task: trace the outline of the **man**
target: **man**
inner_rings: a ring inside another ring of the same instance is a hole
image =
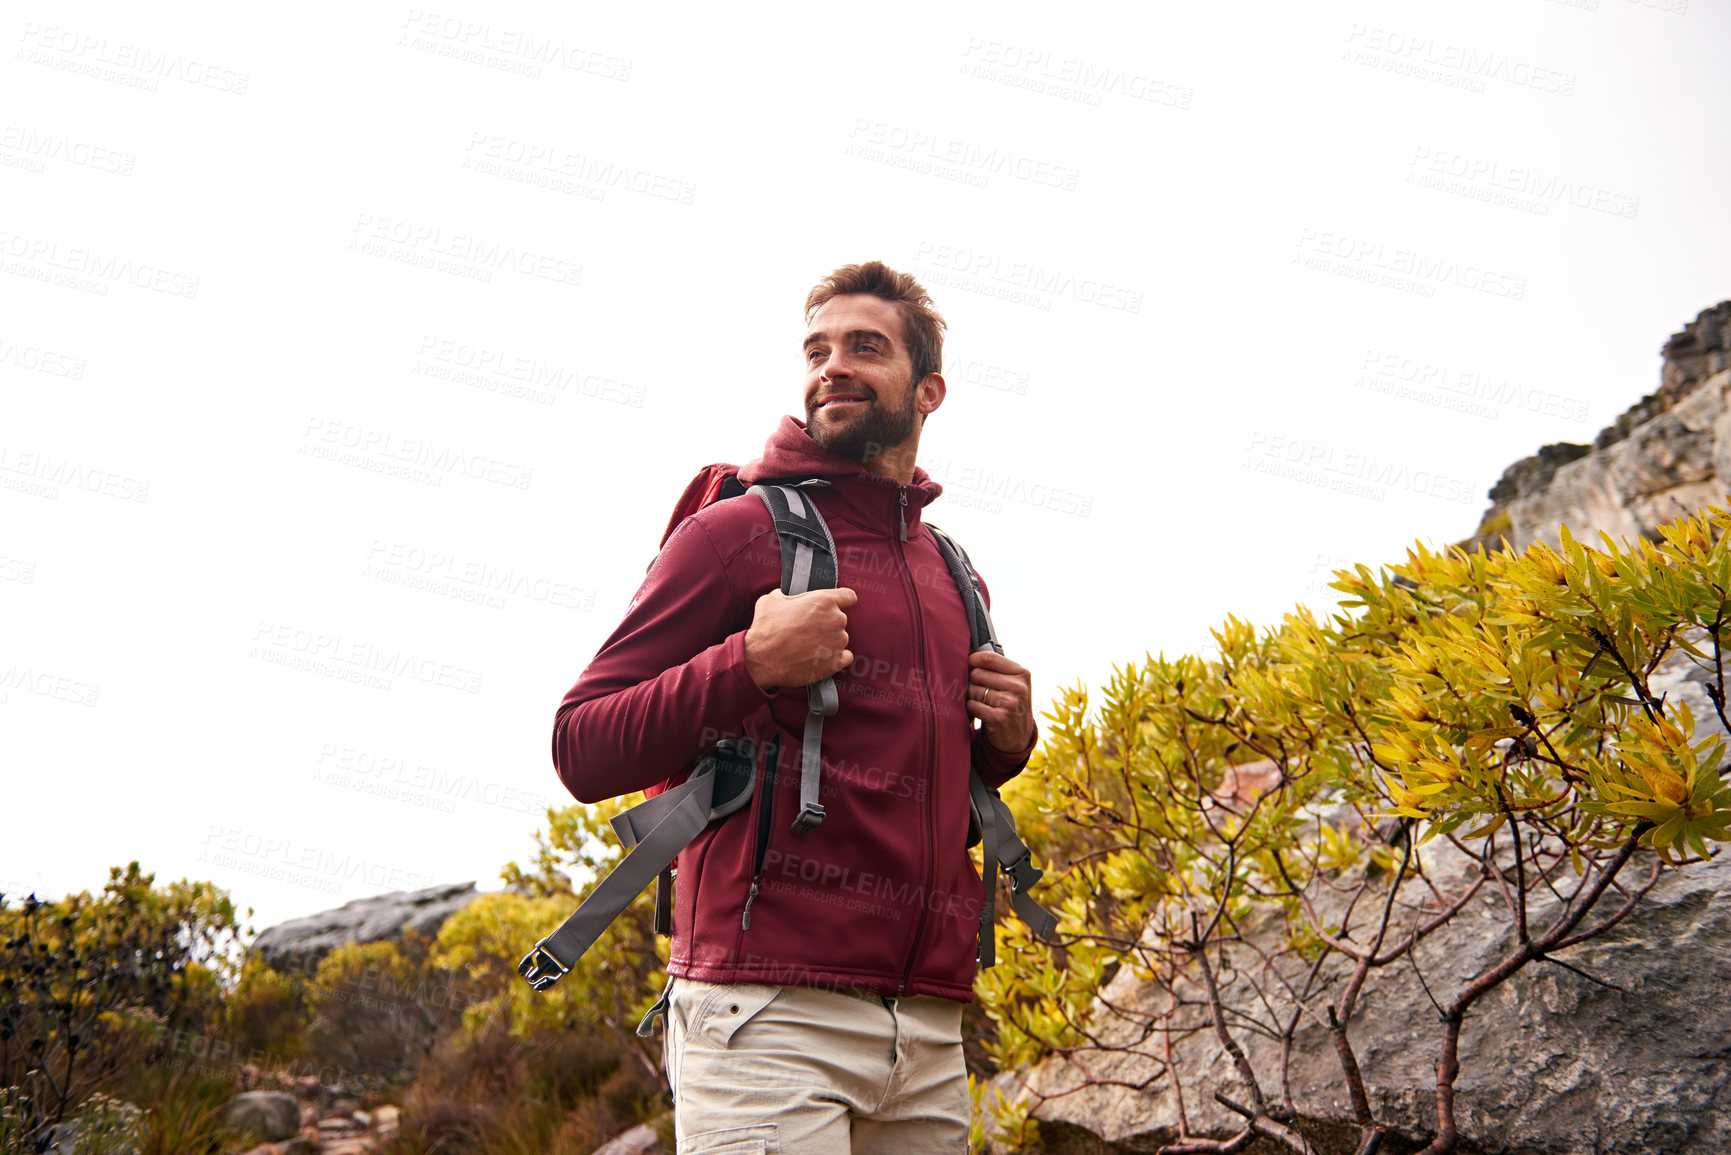
[[[668,782],[720,737],[752,740],[763,777],[749,809],[706,828],[678,858],[666,1054],[680,1153],[962,1152],[970,1115],[960,1035],[961,1004],[971,999],[982,888],[967,851],[969,767],[994,787],[1020,772],[1037,740],[1028,670],[1000,654],[971,652],[962,599],[921,515],[942,488],[914,463],[924,419],[943,404],[942,320],[914,278],[875,262],[838,268],[807,296],[803,422],[784,416],[760,458],[741,468],[740,481],[826,479],[827,487],[806,488],[834,537],[839,588],[782,595],[779,543],[766,507],[754,494],[720,501],[686,519],[667,541],[620,624],[558,708],[552,754],[564,784],[586,803]],[[841,706],[823,729],[822,825],[795,834],[806,686],[833,674]]]

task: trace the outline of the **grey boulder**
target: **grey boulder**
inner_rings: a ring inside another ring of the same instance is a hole
[[[1718,1155],[1731,1150],[1731,982],[1731,852],[1710,860],[1666,873],[1629,918],[1606,935],[1566,951],[1567,961],[1594,979],[1556,966],[1533,963],[1478,1003],[1464,1022],[1456,1100],[1462,1152],[1599,1155]],[[1404,1150],[1434,1134],[1438,1022],[1408,965],[1378,973],[1367,987],[1350,1027],[1374,1113],[1397,1133],[1387,1150]],[[1068,1133],[1093,1152],[1147,1150],[1175,1139],[1177,1117],[1169,1083],[1147,1059],[1080,1048],[1077,1057],[1103,1085],[1087,1086],[1076,1068],[1054,1058],[1021,1076],[1048,1097],[1036,1112],[1049,1143]],[[1515,940],[1507,919],[1487,897],[1421,944],[1416,959],[1432,987],[1454,990],[1511,950]],[[1290,1077],[1300,1128],[1315,1136],[1350,1136],[1355,1130],[1346,1087],[1326,1030],[1310,1025],[1296,1036]],[[1231,1062],[1208,1031],[1173,1040],[1194,1132],[1222,1137],[1237,1131],[1237,1120],[1213,1102],[1212,1092],[1243,1096]],[[1101,994],[1115,1006],[1155,1013],[1166,996],[1124,967]],[[1241,1033],[1239,1040],[1264,1077],[1278,1070],[1278,1054],[1270,1041]],[[1102,1034],[1120,1044],[1133,1042],[1127,1024],[1102,1016]],[[1007,1073],[998,1084],[1013,1098],[1016,1077]],[[1153,1077],[1144,1092],[1128,1088]],[[1631,881],[1646,873],[1631,863]],[[1537,920],[1556,912],[1539,906]]]
[[[224,1116],[227,1125],[237,1130],[248,1131],[270,1142],[276,1142],[292,1138],[298,1133],[301,1115],[299,1104],[292,1096],[278,1092],[254,1091],[237,1095],[228,1105]]]
[[[250,948],[275,970],[311,972],[330,950],[347,943],[365,943],[393,939],[409,927],[426,938],[436,935],[446,919],[478,896],[474,882],[438,886],[410,892],[393,892],[352,901],[336,908],[279,924],[262,932]]]

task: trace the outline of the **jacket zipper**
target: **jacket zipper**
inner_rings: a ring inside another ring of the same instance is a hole
[[[753,877],[742,912],[741,926],[743,931],[749,928],[751,906],[759,892],[761,875],[772,828],[775,776],[779,752],[779,733],[769,743],[766,752],[764,766],[759,778],[759,789],[762,793],[759,806]]]
[[[932,723],[935,707],[931,695],[930,680],[928,676],[922,679],[926,708],[923,719],[927,738],[927,756],[926,771],[928,778],[923,822],[921,826],[924,884],[920,892],[920,911],[904,972],[898,986],[898,996],[904,995],[914,967],[927,921],[932,878],[931,845],[935,839],[931,832],[933,798],[937,791],[937,784],[934,780],[936,758],[934,728]],[[926,655],[918,597],[910,582],[905,549],[898,545],[904,584],[910,594],[916,651],[922,663]],[[906,488],[898,485],[899,505],[904,510],[907,503]],[[900,540],[906,542],[905,516],[901,524]]]
[[[899,539],[902,543],[907,541],[907,528],[905,518],[905,512],[907,504],[907,493],[905,487],[898,485],[899,505],[898,513],[899,529]]]

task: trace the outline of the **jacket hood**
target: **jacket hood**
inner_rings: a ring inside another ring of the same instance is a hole
[[[775,429],[766,441],[763,454],[740,468],[738,476],[748,486],[767,479],[819,477],[860,477],[873,481],[888,482],[871,474],[861,462],[825,450],[811,437],[804,422],[790,415],[784,415]],[[926,505],[941,495],[943,487],[921,467],[916,464],[909,488],[922,491]]]

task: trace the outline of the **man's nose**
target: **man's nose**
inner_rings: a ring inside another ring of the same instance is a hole
[[[821,371],[821,375],[826,379],[831,379],[841,376],[851,376],[850,364],[843,351],[837,350],[832,352],[824,359]]]

